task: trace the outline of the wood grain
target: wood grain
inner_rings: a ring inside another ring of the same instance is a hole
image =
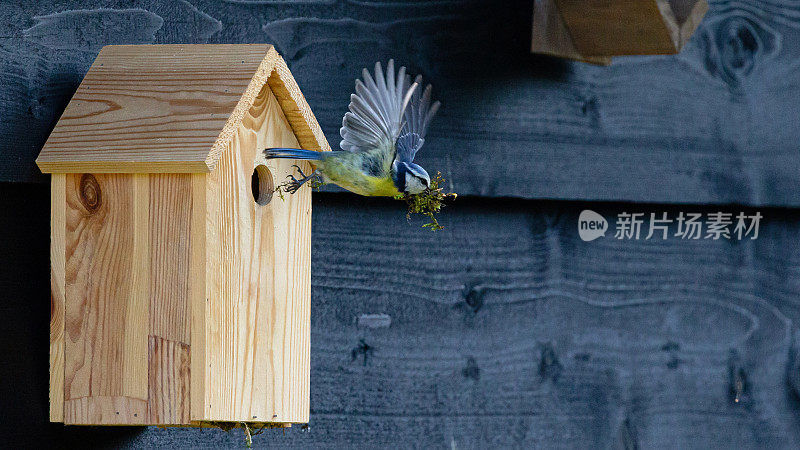
[[[150,231],[150,252],[142,257],[150,263],[149,301],[148,380],[148,423],[163,424],[186,424],[190,422],[190,323],[192,284],[202,280],[192,280],[191,261],[191,247],[202,240],[192,236],[199,233],[193,228],[192,217],[195,209],[191,174],[151,174],[149,178],[149,210],[148,223],[143,226]]]
[[[270,45],[234,45],[212,46],[193,45],[127,46],[105,46],[98,55],[47,141],[37,161],[42,170],[48,172],[208,172],[213,166],[206,165],[206,158],[240,102],[269,49]]]
[[[148,424],[189,424],[190,296],[197,281],[190,278],[192,259],[190,245],[199,241],[192,237],[193,195],[192,174],[70,174],[65,176],[67,181],[66,262],[67,269],[66,308],[66,382],[61,391],[67,402],[65,424]],[[201,236],[205,228],[199,223]]]
[[[313,407],[309,434],[294,427],[284,434],[268,432],[256,438],[255,446],[299,448],[350,448],[353,442],[380,448],[617,448],[627,444],[641,448],[792,448],[800,433],[796,425],[797,406],[786,372],[800,315],[798,274],[800,262],[794,243],[800,238],[800,212],[765,208],[759,237],[756,241],[616,240],[609,236],[587,243],[577,236],[577,216],[587,205],[611,221],[622,211],[707,213],[720,209],[683,206],[556,202],[462,198],[442,211],[443,233],[419,229],[420,221],[405,222],[403,205],[390,200],[365,200],[355,209],[351,196],[315,193],[313,225],[311,370]],[[151,430],[121,438],[130,448],[172,444],[232,448],[241,445],[241,434],[191,430]],[[359,327],[356,320],[364,314],[384,314],[392,319],[388,328]],[[731,367],[747,379],[740,403],[732,401]],[[403,252],[410,244],[416,249],[412,257]]]
[[[545,448],[614,447],[633,442],[640,448],[795,448],[800,435],[795,419],[800,409],[794,391],[796,338],[799,321],[800,212],[764,207],[759,239],[753,242],[656,240],[634,242],[603,238],[587,244],[577,236],[575,220],[582,209],[591,208],[611,220],[621,211],[714,212],[720,207],[672,206],[460,198],[441,212],[445,231],[434,234],[406,222],[400,202],[364,200],[356,207],[351,196],[321,193],[313,195],[311,395],[313,407],[307,434],[298,425],[285,431],[268,431],[254,439],[254,447],[349,448],[357,441],[367,447]],[[0,375],[26,383],[2,383],[4,443],[21,448],[30,443],[32,426],[39,444],[56,447],[188,447],[242,448],[242,431],[114,427],[101,429],[47,426],[45,352],[0,353]],[[0,217],[7,239],[0,241],[4,253],[0,281],[8,294],[1,306],[7,325],[0,337],[7,346],[43,349],[43,321],[47,307],[49,186],[34,184],[0,184],[0,207],[15,214]],[[388,327],[359,327],[359,316],[381,314],[392,318]],[[732,401],[730,369],[747,379],[740,403]],[[417,251],[412,258],[402,253],[410,243]]]
[[[269,168],[277,186],[292,170],[293,161],[265,160],[259,148],[299,145],[270,87],[265,85],[231,141],[231,146],[223,151],[216,170],[209,176],[207,188],[207,279],[205,318],[206,328],[205,341],[204,394],[193,393],[193,403],[199,398],[204,399],[203,415],[206,420],[308,422],[309,392],[310,274],[308,270],[310,254],[310,192],[307,188],[282,200],[276,196],[264,207],[255,203],[249,182],[256,165],[263,164]],[[307,172],[310,168],[305,163],[300,166]]]
[[[148,360],[149,373],[148,386],[148,422],[154,424],[173,424],[184,425],[190,423],[190,348],[188,344],[174,341],[151,335],[149,339]]]
[[[579,54],[573,42],[567,27],[558,11],[555,0],[534,0],[533,7],[533,19],[531,52],[539,53],[597,64],[607,65],[611,63],[611,58],[605,57],[587,57]]]
[[[112,406],[102,404],[104,398],[113,403],[123,398],[147,403],[147,351],[149,286],[148,282],[149,268],[140,266],[150,262],[142,255],[148,252],[147,219],[149,198],[146,175],[111,175],[69,174],[66,178],[66,242],[65,401],[72,404],[65,408],[64,423],[105,423]],[[140,423],[147,419],[137,408],[133,408],[135,416],[126,416],[124,410],[113,421]],[[84,413],[101,415],[74,415]]]
[[[611,2],[588,2],[577,0],[554,0],[570,32],[574,45],[581,54],[593,56],[606,56],[648,54],[671,54],[677,51],[671,32],[670,24],[664,20],[657,0],[618,0]],[[669,3],[663,0],[662,5],[669,9]]]
[[[800,258],[787,246],[800,236],[796,211],[767,210],[759,239],[740,243],[680,240],[620,241],[610,237],[587,243],[577,236],[577,217],[584,205],[561,202],[533,202],[460,199],[442,212],[443,233],[433,234],[403,220],[403,208],[391,201],[367,201],[354,210],[348,197],[318,196],[315,203],[312,279],[312,399],[312,436],[293,435],[290,444],[313,447],[340,446],[357,441],[380,447],[402,446],[405,441],[423,447],[485,448],[616,447],[624,435],[639,447],[791,447],[797,436],[794,419],[797,403],[788,399],[785,372],[792,330],[800,316],[796,300],[800,285],[784,276],[800,269]],[[738,354],[748,382],[746,403],[734,403],[729,396],[730,349]],[[366,312],[390,315],[391,326],[372,330],[354,326],[355,319]],[[594,204],[590,207],[610,220],[632,206]],[[645,213],[667,210],[673,216],[687,207],[633,206]],[[280,436],[264,444],[279,444]],[[404,251],[413,245],[413,256]]]
[[[106,46],[101,50],[44,146],[36,163],[45,172],[110,172],[117,173],[140,172],[210,172],[258,94],[277,64],[281,64],[271,83],[282,89],[282,101],[290,112],[288,118],[306,144],[318,149],[327,145],[314,117],[281,58],[270,45],[243,44],[239,45],[204,45]]]
[[[58,174],[52,177],[50,192],[50,296],[49,389],[49,417],[51,422],[63,422],[64,418],[64,350],[65,304],[65,252],[66,176]]]
[[[189,263],[190,327],[190,419],[199,421],[205,419],[206,403],[204,399],[206,391],[207,365],[207,350],[206,339],[208,324],[204,319],[207,315],[208,301],[206,286],[207,275],[206,254],[207,186],[207,178],[205,174],[191,174],[192,204]]]
[[[150,313],[149,334],[164,339],[190,345],[190,286],[192,274],[190,268],[190,256],[193,232],[202,234],[202,228],[192,230],[191,216],[194,210],[192,184],[192,176],[188,174],[153,174],[149,176],[150,189],[148,222],[144,228],[151,230],[150,239],[149,268],[150,272],[149,289],[149,307]]]
[[[58,164],[57,172],[95,168],[94,173],[67,174],[67,274],[66,328],[71,341],[62,352],[58,332],[52,333],[53,390],[62,389],[69,404],[66,424],[130,423],[185,424],[193,421],[308,422],[309,363],[310,193],[306,191],[275,204],[257,205],[251,194],[251,177],[257,164],[271,167],[276,186],[292,170],[290,162],[267,162],[260,150],[267,147],[304,145],[317,150],[331,150],[285,63],[271,46],[122,46],[104,47],[38,160]],[[127,174],[123,172],[175,170],[174,164],[201,159],[210,171],[223,159],[222,173],[206,174]],[[224,123],[190,123],[201,107],[209,111],[231,109]],[[222,69],[231,67],[248,76],[246,86],[218,82]],[[237,97],[235,104],[215,103],[210,86]],[[58,379],[59,353],[67,353],[67,381],[62,388]],[[54,251],[59,253],[58,231],[60,216],[54,209]],[[57,260],[54,262],[54,306],[58,306]],[[147,411],[117,405],[143,400]],[[175,106],[186,114],[170,123]],[[149,134],[140,142],[125,132]],[[200,84],[187,76],[210,76]],[[122,92],[129,81],[133,94]],[[197,141],[209,146],[198,152]],[[52,417],[59,419],[55,403]],[[213,135],[213,143],[201,141]],[[51,319],[58,326],[59,314]],[[200,140],[185,140],[187,134]],[[191,134],[198,130],[212,134]]]
[[[312,111],[284,60],[273,48],[268,57],[273,60],[273,70],[267,81],[272,92],[280,105],[285,117],[301,147],[305,149],[320,151],[330,151],[331,149],[314,116]]]

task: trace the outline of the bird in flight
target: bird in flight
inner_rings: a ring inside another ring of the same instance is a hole
[[[311,161],[315,168],[313,173],[306,175],[296,166],[301,179],[291,175],[286,191],[293,194],[304,184],[314,178],[325,183],[333,183],[354,193],[366,196],[396,196],[406,194],[419,194],[430,186],[430,176],[422,167],[413,162],[415,155],[424,144],[426,132],[431,120],[439,108],[440,102],[431,102],[431,87],[430,83],[421,93],[422,76],[417,76],[413,83],[402,66],[395,74],[394,61],[390,59],[384,75],[380,62],[376,63],[373,77],[367,69],[363,69],[363,80],[355,80],[355,93],[350,96],[349,112],[344,115],[341,130],[340,151],[322,152],[289,148],[270,148],[265,150],[266,159],[280,158]]]

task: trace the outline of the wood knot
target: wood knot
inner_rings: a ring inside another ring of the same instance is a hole
[[[102,205],[102,196],[100,184],[92,174],[83,174],[80,181],[79,193],[81,202],[85,209],[90,213],[95,213]]]
[[[462,376],[476,381],[480,381],[480,370],[474,357],[468,357],[466,365],[462,370]]]
[[[749,403],[749,384],[746,370],[739,354],[734,348],[729,352],[728,365],[728,386],[729,400],[734,404],[743,404],[745,405]]]
[[[359,339],[358,345],[351,350],[351,361],[355,361],[359,356],[363,356],[363,365],[366,366],[367,364],[368,358],[373,351],[373,347],[366,343],[364,339]]]
[[[640,448],[637,429],[629,416],[627,416],[620,425],[618,430],[619,448],[626,450],[636,450]]]
[[[719,77],[732,88],[737,89],[746,77],[750,75],[759,60],[775,53],[779,50],[780,39],[770,27],[766,25],[757,17],[747,14],[740,14],[721,14],[710,19],[697,40],[704,49],[705,53],[705,64],[709,72]]]
[[[539,370],[540,379],[543,381],[549,379],[555,382],[558,378],[562,371],[563,367],[560,363],[554,348],[552,344],[548,342],[542,345],[540,353]]]
[[[482,307],[484,303],[484,299],[485,289],[477,284],[468,285],[464,290],[463,295],[464,301],[468,307],[473,313],[477,313]]]

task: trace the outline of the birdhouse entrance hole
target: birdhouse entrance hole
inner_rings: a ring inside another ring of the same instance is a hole
[[[261,164],[256,166],[252,174],[251,183],[253,197],[256,203],[261,206],[264,206],[270,203],[274,190],[273,176],[268,168],[265,165]]]

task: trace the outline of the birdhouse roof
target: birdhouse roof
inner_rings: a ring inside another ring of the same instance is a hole
[[[301,146],[313,150],[331,150],[316,120],[284,61],[270,44],[210,45],[112,45],[102,49],[57,123],[36,161],[40,169],[45,173],[118,172],[211,172],[264,85],[269,84]]]

